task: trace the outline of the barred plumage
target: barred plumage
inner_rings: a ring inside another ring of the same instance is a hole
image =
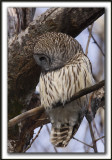
[[[84,55],[81,45],[75,40],[71,37],[65,34],[59,33],[46,33],[38,38],[34,51],[35,52],[34,57],[36,61],[42,68],[42,72],[40,78],[40,90],[41,104],[46,110],[50,118],[52,124],[51,137],[51,141],[55,146],[60,147],[65,147],[68,143],[77,130],[84,116],[85,111],[88,104],[89,94],[78,99],[68,104],[65,104],[67,100],[68,100],[77,92],[86,87],[93,85],[95,83],[92,75],[91,66],[89,59]],[[57,104],[62,104],[58,106]]]

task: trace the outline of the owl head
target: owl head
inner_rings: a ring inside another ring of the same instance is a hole
[[[71,61],[71,60],[75,58],[75,55],[79,52],[83,52],[81,45],[73,38],[67,35],[62,33],[48,32],[38,37],[34,48],[34,55],[33,55],[36,62],[40,67],[41,65],[42,71],[48,72],[49,71],[53,71],[61,68]]]

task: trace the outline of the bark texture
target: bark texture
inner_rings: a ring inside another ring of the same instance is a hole
[[[8,34],[9,38],[10,38],[16,34],[19,34],[21,31],[26,29],[27,26],[28,28],[29,23],[33,21],[34,14],[35,12],[35,8],[8,8],[7,12],[8,10]]]

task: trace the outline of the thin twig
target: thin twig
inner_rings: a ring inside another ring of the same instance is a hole
[[[99,137],[100,137],[100,134],[97,128],[94,120],[93,121],[93,125],[96,130]],[[104,144],[103,140],[101,138],[102,143]]]
[[[92,139],[93,144],[93,148],[95,152],[96,153],[97,153],[97,149],[96,142],[94,136],[93,130],[92,127],[91,122],[88,122],[89,124],[90,131]]]
[[[101,137],[95,140],[96,142],[106,137],[104,136]]]
[[[88,53],[88,50],[91,37],[92,27],[93,29],[93,23],[90,28],[88,39],[86,47],[85,55],[89,54]]]
[[[89,33],[90,33],[92,38],[94,42],[100,50],[103,56],[105,56],[105,55],[102,50],[102,49],[94,37],[89,28],[88,29]]]
[[[89,125],[88,127],[88,123],[85,128],[84,138],[84,142],[85,141],[87,134]],[[84,145],[84,148],[85,152],[89,151],[85,148],[88,146]],[[89,145],[88,148],[90,148]]]
[[[86,142],[83,142],[74,137],[72,138],[83,144],[89,147],[93,148],[94,147],[90,145],[85,143]]]
[[[35,107],[35,108],[25,112],[17,116],[10,120],[9,119],[8,127],[11,127],[24,120],[27,118],[31,117],[32,116],[37,115],[37,117],[42,113],[46,112],[45,111],[44,107],[40,106],[41,107]],[[84,89],[83,89],[75,94],[74,95],[74,96],[70,98],[71,99],[67,101],[66,104],[70,103],[70,102],[75,100],[81,97],[94,91],[99,89],[100,88],[104,86],[105,82],[104,80],[90,87],[88,87]],[[59,106],[59,102],[58,104],[57,108]],[[61,102],[60,105],[62,105]]]
[[[23,152],[26,152],[31,146],[36,139],[38,137],[43,126],[41,126],[38,132],[34,138],[33,137],[32,141]]]
[[[91,135],[93,146],[94,152],[97,153],[97,148],[95,139],[94,134],[92,127],[91,122],[93,118],[91,118],[87,116],[86,117],[89,124],[89,127]],[[92,94],[89,99],[89,104],[88,105],[89,107],[88,108],[89,112],[92,111],[91,108],[91,103],[93,96],[93,94]],[[93,93],[94,93],[94,92],[93,91]],[[92,114],[91,115],[92,117]]]
[[[49,134],[50,136],[50,131],[48,125],[46,123],[46,127]],[[55,146],[53,146],[54,149],[56,153],[58,152]]]
[[[50,131],[47,124],[46,123],[46,127],[49,134],[50,134]]]

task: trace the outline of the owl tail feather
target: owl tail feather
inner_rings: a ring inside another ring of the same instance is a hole
[[[72,135],[73,131],[73,126],[65,125],[61,126],[59,127],[61,128],[58,128],[52,127],[50,139],[51,139],[51,142],[54,146],[59,147],[66,147],[71,138],[73,134]]]

